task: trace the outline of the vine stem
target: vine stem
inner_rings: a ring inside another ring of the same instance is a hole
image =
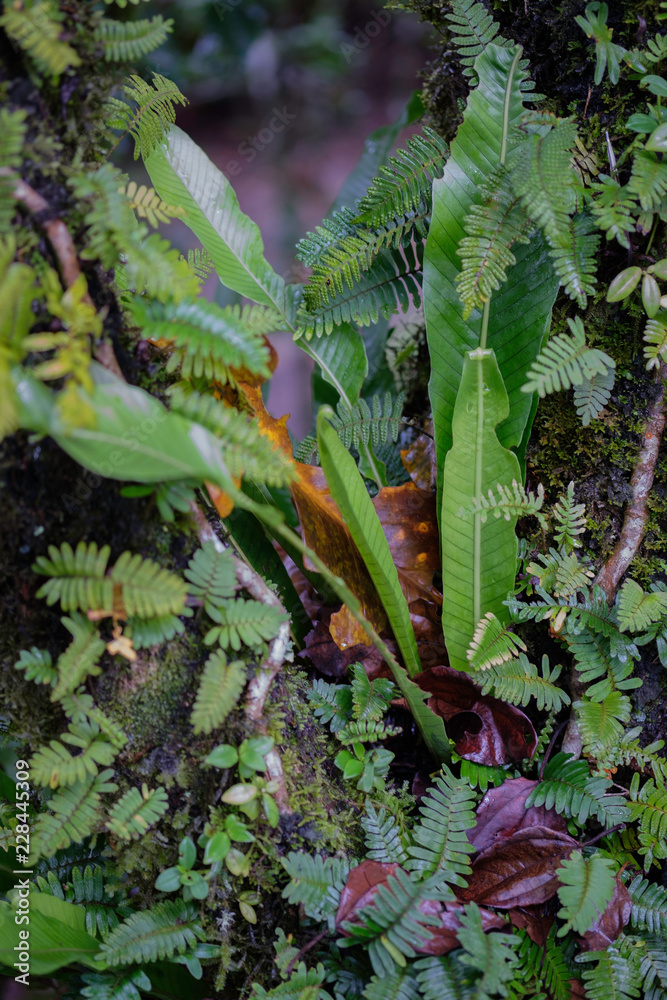
[[[656,374],[659,390],[649,409],[643,437],[631,479],[632,498],[627,508],[619,539],[611,555],[599,571],[595,581],[603,590],[609,602],[613,602],[619,582],[635,556],[643,539],[648,518],[648,500],[654,478],[656,465],[665,424],[665,380],[667,376],[667,364],[661,362]]]
[[[265,703],[273,682],[284,662],[289,648],[290,638],[289,619],[280,625],[276,636],[269,645],[268,654],[261,664],[258,672],[249,683],[244,710],[246,718],[261,732],[267,732],[263,716]],[[285,612],[281,601],[254,569],[234,555],[235,572],[238,582],[256,600]],[[268,778],[275,783],[277,791],[272,793],[280,814],[285,817],[292,815],[286,788],[284,772],[280,755],[274,746],[265,756]],[[212,542],[219,552],[226,548],[209,523],[200,507],[193,501],[190,506],[197,528],[199,538],[202,543]]]

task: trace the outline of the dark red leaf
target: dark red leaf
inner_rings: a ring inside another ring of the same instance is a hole
[[[533,806],[526,810],[525,804],[528,797],[537,784],[535,781],[522,777],[507,780],[499,786],[491,789],[486,793],[477,810],[477,826],[466,835],[477,851],[483,851],[491,847],[500,839],[506,839],[518,831],[536,826],[547,827],[558,831],[567,832],[566,820],[554,810]]]
[[[318,671],[330,677],[338,678],[347,676],[347,668],[351,663],[360,662],[364,665],[369,673],[378,667],[382,660],[381,654],[373,646],[355,645],[341,650],[333,640],[329,631],[329,622],[333,610],[329,608],[323,608],[320,620],[312,631],[306,636],[305,641],[306,648],[299,655],[309,658]]]
[[[525,929],[530,939],[541,947],[544,947],[554,919],[553,915],[545,915],[543,905],[513,908],[508,911],[508,916],[512,925],[520,929]]]
[[[632,899],[627,889],[617,876],[615,882],[614,893],[603,914],[583,936],[581,947],[583,951],[596,951],[606,949],[620,934],[623,928],[630,918],[632,907]]]
[[[456,892],[460,899],[503,908],[522,907],[543,903],[555,894],[559,884],[556,872],[563,858],[567,857],[579,846],[576,840],[565,833],[545,827],[536,827],[520,830],[509,838],[500,840],[491,847],[480,853],[472,864],[472,874],[466,887]]]
[[[383,863],[371,860],[365,860],[351,870],[342,892],[336,918],[336,924],[340,925],[344,920],[354,922],[359,911],[371,903],[380,885],[386,885],[390,875],[393,875],[400,866],[394,863]]]
[[[458,930],[461,924],[458,916],[462,909],[461,903],[455,902],[447,902],[443,903],[425,901],[420,904],[419,909],[423,912],[441,916],[441,927],[429,927],[432,938],[421,947],[415,950],[422,954],[438,956],[446,954],[458,946]],[[502,928],[507,922],[505,918],[484,907],[479,907],[484,931]]]

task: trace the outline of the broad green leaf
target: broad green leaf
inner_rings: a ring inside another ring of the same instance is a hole
[[[509,409],[507,394],[493,350],[477,349],[466,356],[453,419],[453,445],[447,456],[444,467],[441,520],[443,583],[443,628],[451,666],[465,670],[468,665],[466,654],[477,624],[484,615],[491,611],[503,624],[508,621],[508,612],[503,603],[514,584],[518,545],[514,529],[516,519],[488,518],[483,524],[480,514],[468,513],[475,498],[486,495],[500,484],[510,487],[513,480],[520,481],[520,471],[517,457],[500,443],[496,429],[506,417]]]
[[[258,303],[273,306],[287,318],[287,325],[291,328],[294,288],[285,284],[284,279],[275,272],[264,256],[264,248],[259,228],[240,209],[237,197],[230,182],[190,137],[174,125],[167,134],[163,143],[158,146],[145,161],[146,168],[157,191],[168,204],[183,208],[186,213],[185,222],[201,242],[212,258],[218,275],[223,284]]]
[[[19,931],[29,929],[29,970],[32,976],[45,975],[71,963],[78,962],[95,969],[104,968],[104,964],[93,961],[99,950],[99,941],[84,931],[85,914],[81,908],[72,903],[66,902],[55,897],[47,896],[48,902],[36,898],[42,894],[30,894],[29,925],[15,923],[15,909],[6,903],[0,903],[0,963],[13,967],[19,953],[14,950],[21,942]]]
[[[423,290],[428,342],[432,369],[429,389],[434,420],[439,491],[441,487],[443,462],[452,442],[452,421],[465,354],[480,345],[482,314],[476,308],[465,322],[455,281],[462,270],[456,247],[466,234],[463,226],[472,205],[480,202],[479,185],[501,161],[524,114],[520,84],[526,74],[519,68],[520,48],[502,48],[490,43],[474,62],[479,84],[469,97],[463,121],[451,146],[451,153],[442,178],[434,182],[432,219],[425,252]],[[512,247],[517,263],[508,273],[508,279],[491,301],[486,347],[494,349],[510,400],[509,417],[499,429],[499,439],[507,448],[520,446],[533,406],[533,399],[520,392],[526,372],[539,351],[549,324],[558,285],[543,239],[537,232],[528,243]]]
[[[321,463],[332,497],[336,503],[369,572],[386,612],[409,674],[413,676],[420,672],[421,667],[408,606],[400,585],[398,574],[386,537],[363,480],[352,457],[327,419],[330,410],[322,408],[317,417],[317,434]]]

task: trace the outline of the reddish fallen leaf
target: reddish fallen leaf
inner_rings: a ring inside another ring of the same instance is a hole
[[[588,995],[585,990],[583,983],[579,980],[573,978],[569,980],[570,994],[570,1000],[587,1000]]]
[[[511,908],[508,912],[509,920],[514,927],[525,930],[532,941],[542,947],[546,945],[547,938],[554,921],[553,915],[543,914],[544,906],[534,906]]]
[[[456,752],[461,756],[481,764],[496,766],[530,757],[537,742],[537,737],[531,721],[521,710],[500,700],[480,694],[480,688],[461,672],[445,666],[436,666],[424,671],[413,679],[419,686],[431,694],[427,704],[437,714],[441,715],[447,724],[448,735],[455,741]]]
[[[537,784],[536,781],[521,777],[513,779],[508,779],[499,786],[491,789],[486,793],[477,810],[477,825],[466,835],[476,851],[483,851],[493,846],[498,840],[510,837],[519,830],[537,826],[546,827],[563,832],[567,832],[566,820],[553,809],[547,809],[543,806],[526,808],[525,804],[528,797]]]
[[[444,955],[459,946],[458,931],[461,926],[459,915],[463,908],[459,902],[447,902],[443,903],[426,901],[418,907],[424,912],[428,912],[440,917],[441,927],[428,927],[432,936],[430,940],[425,942],[423,946],[416,949],[421,954],[437,956]],[[484,932],[495,929],[500,929],[506,925],[507,920],[503,917],[484,907],[479,907]]]
[[[332,639],[329,629],[329,623],[332,611],[325,608],[322,612],[322,617],[305,639],[305,649],[298,655],[309,658],[317,670],[329,677],[341,678],[346,676],[349,665],[356,662],[362,663],[369,675],[375,674],[383,661],[381,655],[373,646],[357,645],[341,650]]]
[[[538,826],[519,831],[509,838],[500,840],[491,847],[479,854],[472,864],[472,873],[466,887],[457,891],[458,898],[495,907],[524,907],[542,903],[554,896],[559,884],[556,873],[563,859],[567,857],[579,846],[577,841],[566,833]]]
[[[345,885],[342,891],[339,906],[336,917],[336,925],[340,926],[344,921],[355,922],[357,915],[363,908],[371,903],[380,885],[387,885],[389,875],[393,875],[400,866],[394,863],[385,863],[369,860],[365,860],[350,871]]]
[[[615,883],[613,896],[603,914],[583,936],[580,943],[583,951],[597,951],[606,949],[620,934],[623,928],[629,921],[632,909],[632,900],[627,888],[617,876]]]
[[[420,489],[429,490],[435,489],[437,473],[437,463],[435,451],[435,443],[432,435],[433,429],[433,420],[428,420],[425,426],[427,433],[421,434],[415,439],[407,450],[402,450],[400,454],[404,466],[413,481]]]

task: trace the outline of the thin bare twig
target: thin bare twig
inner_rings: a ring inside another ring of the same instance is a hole
[[[620,536],[612,554],[599,571],[595,581],[603,590],[609,602],[613,602],[619,582],[636,554],[643,539],[648,518],[648,499],[653,482],[657,460],[665,424],[665,380],[667,376],[667,365],[661,363],[656,374],[656,380],[659,384],[659,391],[649,410],[643,438],[631,479],[632,498],[627,508]]]

